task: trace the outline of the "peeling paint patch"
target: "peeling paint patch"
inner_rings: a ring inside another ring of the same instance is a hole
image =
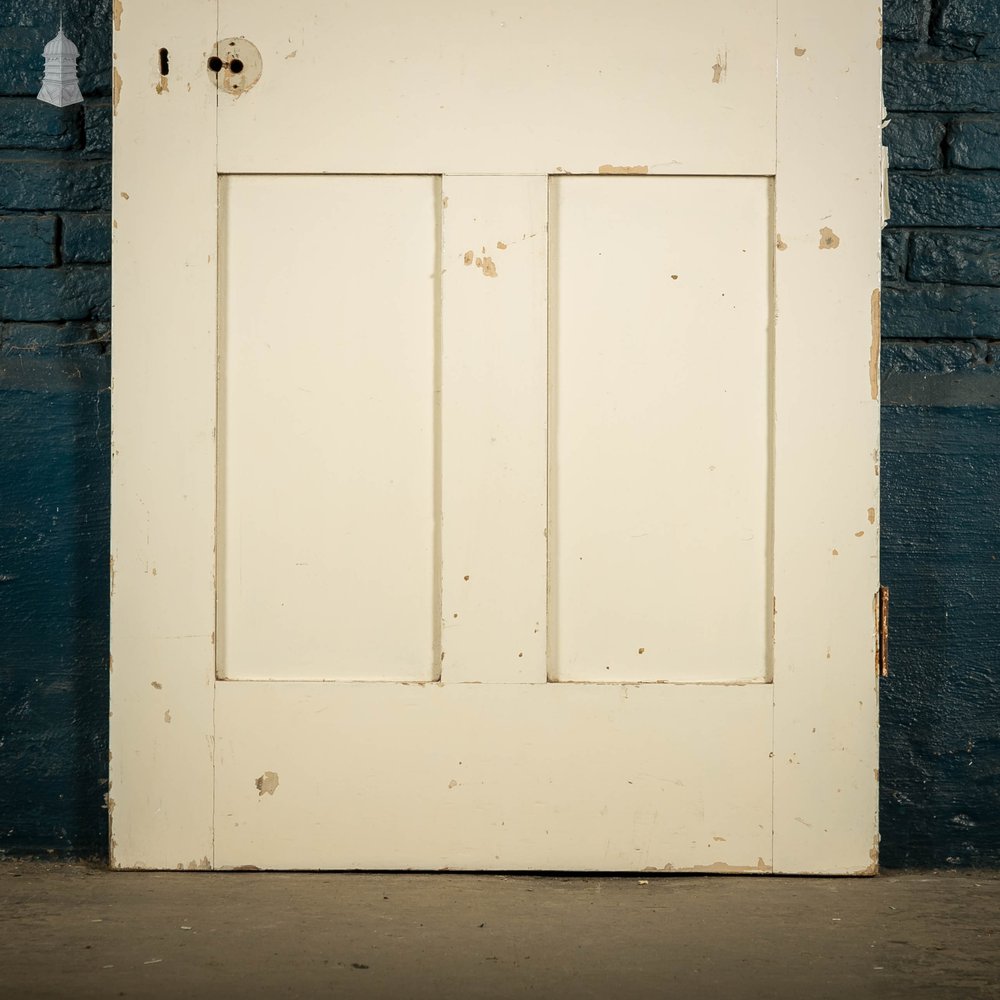
[[[476,266],[481,268],[484,277],[497,277],[497,272],[495,264],[491,257],[476,258]]]
[[[877,400],[879,392],[879,363],[880,341],[880,288],[875,288],[871,296],[871,340],[869,365],[871,400]]]
[[[828,227],[823,227],[820,231],[819,249],[826,250],[837,249],[841,242],[839,237],[833,230]]]
[[[121,30],[121,22],[123,10],[123,0],[114,0],[113,7],[113,23],[115,32]]]
[[[279,777],[277,773],[268,770],[255,780],[255,786],[258,790],[259,795],[261,798],[264,794],[273,795],[279,783]]]
[[[116,67],[113,67],[112,105],[113,115],[116,115],[122,88],[122,79]]]
[[[199,870],[211,870],[211,864],[207,856],[204,856],[200,861],[196,860],[189,861],[185,868],[192,871]],[[185,866],[179,864],[177,868],[184,868]]]
[[[619,166],[608,164],[604,164],[598,167],[598,173],[602,175],[646,175],[649,171],[648,166],[644,165],[624,166]]]
[[[713,73],[712,84],[720,84],[725,80],[728,68],[728,51],[717,53],[716,63],[712,66]]]
[[[756,865],[750,866],[735,866],[720,861],[706,866],[692,866],[689,870],[695,872],[733,874],[741,874],[759,872],[771,872],[772,868],[762,857],[758,857]]]

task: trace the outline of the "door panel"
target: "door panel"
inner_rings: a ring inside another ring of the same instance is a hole
[[[434,416],[438,183],[429,177],[230,176],[221,178],[218,650],[220,676],[231,678],[345,678],[429,680],[437,676],[436,619]]]
[[[552,650],[550,677],[562,681],[761,681],[767,676],[770,623],[769,453],[770,185],[766,178],[625,177],[621,178],[555,178],[551,184],[550,380],[552,385],[550,495]]]

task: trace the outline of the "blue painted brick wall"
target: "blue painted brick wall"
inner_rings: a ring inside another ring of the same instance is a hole
[[[6,0],[0,7],[0,790],[0,854],[51,851],[72,855],[103,854],[106,840],[107,709],[110,296],[110,0],[64,0],[65,30],[81,49],[80,76],[86,103],[59,110],[36,100],[42,68],[42,48],[58,28],[60,4],[47,0]]]
[[[883,577],[893,591],[891,677],[882,685],[882,852],[886,865],[996,865],[1000,858],[1000,371],[1000,4],[996,0],[886,0],[884,56],[894,220],[883,236]],[[58,110],[36,102],[43,44],[54,33],[59,6],[51,0],[7,0],[0,12],[0,789],[0,853],[102,853],[106,837],[107,659],[109,391],[110,0],[63,0],[67,32],[79,45],[84,106]]]
[[[891,674],[881,689],[882,856],[884,865],[994,866],[1000,863],[1000,359],[1000,4],[995,0],[885,0],[885,99],[891,121],[883,133],[890,150],[892,218],[883,240],[882,577],[892,590]]]

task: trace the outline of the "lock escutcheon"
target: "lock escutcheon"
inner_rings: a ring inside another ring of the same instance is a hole
[[[241,36],[223,39],[216,43],[207,61],[207,72],[219,90],[238,97],[253,87],[260,78],[262,70],[262,60],[260,52],[253,43]]]

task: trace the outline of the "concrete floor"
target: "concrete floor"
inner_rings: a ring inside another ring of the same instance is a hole
[[[112,873],[94,865],[0,861],[0,998],[274,997],[423,998],[641,998],[848,998],[961,998],[1000,998],[1000,873],[900,873],[865,879],[675,876],[561,877],[474,875],[214,873]]]

